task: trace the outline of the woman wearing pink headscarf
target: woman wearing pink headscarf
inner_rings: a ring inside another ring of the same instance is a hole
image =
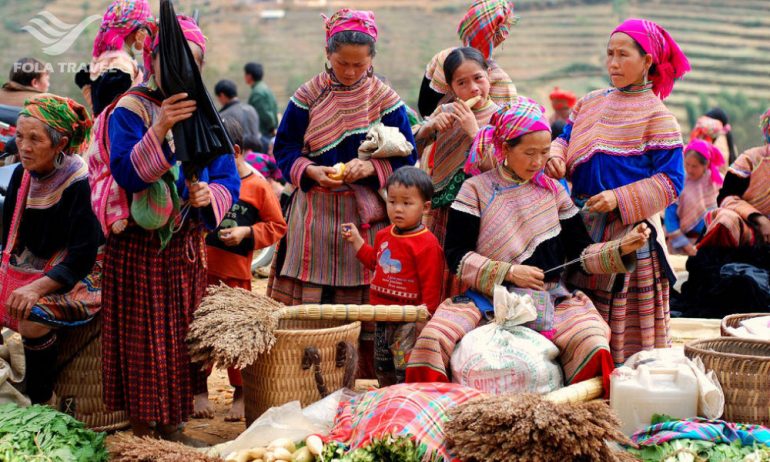
[[[123,195],[124,200],[108,200],[101,204],[107,207],[120,207],[118,215],[127,217],[127,227],[120,232],[108,233],[105,248],[103,288],[103,357],[105,402],[111,410],[127,410],[134,434],[149,435],[151,422],[162,438],[198,444],[182,434],[178,426],[193,413],[193,393],[205,390],[205,376],[198,365],[192,365],[185,342],[189,325],[205,291],[206,281],[204,229],[215,230],[238,197],[240,181],[232,155],[219,156],[200,172],[197,182],[189,182],[178,165],[172,143],[174,125],[191,117],[197,105],[184,94],[166,95],[161,85],[161,61],[157,36],[151,42],[148,38],[147,69],[151,74],[147,83],[124,94],[110,111],[106,126],[97,129],[97,142],[106,146],[109,160],[108,178],[114,181],[115,187],[105,185],[102,193]],[[179,16],[178,21],[198,66],[202,67],[206,46],[205,37],[192,18]]]
[[[671,93],[675,80],[690,70],[689,62],[669,33],[654,22],[642,19],[629,19],[616,28],[611,35],[607,48],[606,66],[613,88],[593,91],[581,99],[574,108],[562,135],[553,142],[546,170],[554,178],[566,177],[573,182],[572,194],[593,238],[598,241],[608,241],[623,236],[638,223],[645,222],[655,230],[655,239],[636,252],[637,270],[622,276],[608,275],[588,275],[575,271],[570,279],[573,284],[587,292],[612,329],[611,345],[614,362],[621,363],[637,351],[669,346],[669,288],[675,279],[669,264],[660,213],[677,199],[683,187],[683,143],[679,123],[661,101]]]
[[[684,163],[686,178],[684,186],[677,202],[667,207],[665,217],[666,236],[671,249],[675,252],[693,256],[697,251],[693,243],[706,231],[705,215],[710,211],[717,208],[717,196],[724,179],[719,171],[724,162],[724,157],[721,151],[714,145],[706,141],[698,139],[694,139],[686,146]]]
[[[151,11],[147,0],[114,0],[105,14],[94,42],[92,61],[88,70],[80,71],[76,77],[76,83],[80,86],[87,101],[91,106],[95,117],[118,96],[132,87],[142,83],[144,75],[138,66],[137,59],[141,59],[147,31],[146,27],[152,20]]]

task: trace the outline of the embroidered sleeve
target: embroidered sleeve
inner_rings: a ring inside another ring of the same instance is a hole
[[[603,274],[624,273],[632,271],[635,267],[636,258],[635,253],[623,257],[620,253],[620,239],[607,242],[594,244],[586,247],[581,256],[581,264],[582,268],[586,273],[593,274]]]
[[[293,185],[301,185],[305,172],[309,166],[317,165],[312,161],[305,157],[297,157],[291,167],[289,177]]]
[[[503,283],[512,265],[508,263],[491,260],[475,252],[468,252],[460,262],[457,273],[463,283],[483,294],[489,296],[493,295],[494,287]]]
[[[667,174],[660,173],[648,178],[614,189],[622,222],[627,225],[635,224],[660,212],[677,199],[678,195],[676,188]]]
[[[393,167],[391,163],[390,159],[371,159],[372,164],[374,167],[377,180],[378,188],[384,188],[388,178],[393,172]]]
[[[304,191],[312,187],[312,182],[303,180],[304,172],[309,165],[313,165],[312,161],[302,156],[305,135],[309,121],[309,111],[300,107],[293,98],[289,103],[279,126],[275,140],[274,153],[276,161],[284,177],[288,179],[295,187],[302,187]]]

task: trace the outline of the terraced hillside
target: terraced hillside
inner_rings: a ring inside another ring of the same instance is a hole
[[[621,16],[647,17],[664,25],[680,43],[691,60],[694,70],[679,84],[667,102],[687,130],[685,103],[699,100],[701,93],[713,98],[722,92],[741,92],[753,100],[770,100],[770,2],[763,0],[732,0],[728,2],[712,0],[631,1],[573,0],[521,0],[516,2],[520,21],[495,58],[510,73],[521,92],[545,101],[551,86],[558,85],[580,93],[607,85],[602,59],[608,35]],[[434,0],[417,2],[406,0],[284,0],[280,3],[257,0],[179,0],[180,10],[200,9],[204,29],[210,40],[205,77],[211,86],[218,78],[231,78],[241,84],[241,66],[247,60],[260,60],[266,65],[268,82],[284,102],[299,84],[323,68],[323,29],[319,13],[329,14],[342,5],[375,9],[382,38],[375,63],[377,72],[387,75],[401,95],[410,103],[414,103],[425,64],[437,50],[457,44],[455,28],[468,3],[454,0]],[[9,32],[24,24],[44,3],[48,10],[67,21],[78,22],[89,14],[101,12],[107,6],[107,0],[58,0],[47,2],[39,0],[0,0],[5,30],[0,37],[0,66],[6,69],[17,56],[28,54],[45,57],[39,50],[41,45],[25,32]],[[96,30],[93,24],[67,54],[49,60],[83,61]],[[54,90],[68,94],[76,94],[71,85],[71,76],[61,73],[54,78]],[[282,20],[260,20],[260,10],[284,8],[287,14]],[[742,148],[757,142],[759,138],[740,141]]]

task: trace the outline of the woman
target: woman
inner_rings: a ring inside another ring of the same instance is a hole
[[[147,33],[146,26],[152,19],[150,6],[146,0],[115,0],[109,7],[105,14],[94,42],[92,61],[88,70],[79,72],[75,81],[81,89],[86,100],[91,104],[94,116],[98,116],[113,100],[133,86],[139,85],[143,80],[143,73],[139,68],[136,58],[143,57],[143,47]]]
[[[492,51],[505,41],[511,28],[516,22],[513,3],[507,0],[476,0],[469,9],[458,26],[457,31],[463,46],[476,48],[488,62],[490,86],[489,94],[492,101],[500,106],[514,100],[518,92],[509,75],[492,60]],[[448,102],[452,95],[451,82],[448,81],[444,72],[444,62],[454,48],[448,48],[436,54],[427,66],[418,99],[418,109],[423,117],[430,116],[441,102]]]
[[[169,142],[173,125],[192,116],[197,105],[184,94],[168,95],[163,92],[160,73],[161,67],[157,36],[153,40],[149,81],[120,99],[110,116],[108,127],[111,175],[131,200],[130,223],[122,233],[108,235],[105,252],[105,273],[103,298],[104,316],[103,340],[105,401],[110,409],[124,409],[128,412],[133,431],[137,435],[148,435],[153,422],[161,437],[196,444],[181,433],[178,426],[193,412],[193,391],[205,391],[205,374],[190,362],[185,342],[188,327],[205,289],[206,277],[203,229],[214,230],[237,198],[240,182],[232,155],[219,156],[201,171],[197,182],[189,182],[176,165],[174,152]],[[205,37],[192,19],[180,16],[178,20],[198,66],[202,66],[205,49]]]
[[[701,139],[715,145],[723,155],[724,160],[720,169],[722,175],[726,174],[728,166],[735,161],[737,156],[732,135],[732,131],[727,114],[720,107],[715,107],[702,116],[698,118],[690,135],[690,139]]]
[[[613,88],[592,92],[580,100],[575,107],[561,137],[553,142],[546,172],[554,178],[568,177],[572,182],[572,195],[581,212],[591,235],[597,242],[619,238],[637,223],[646,222],[655,229],[655,239],[638,251],[636,270],[623,276],[574,274],[570,281],[589,295],[612,330],[611,343],[614,362],[619,363],[638,351],[669,346],[669,286],[675,278],[669,265],[659,213],[676,200],[683,187],[682,137],[677,121],[661,101],[671,93],[675,80],[691,69],[688,60],[667,32],[655,23],[640,19],[629,19],[614,30],[608,43],[606,65]]]
[[[91,209],[87,167],[79,155],[88,137],[92,122],[85,108],[69,99],[42,93],[27,100],[18,120],[17,139],[21,163],[14,172],[7,191],[3,213],[3,244],[10,259],[6,261],[5,251],[2,270],[7,271],[7,265],[36,273],[35,280],[13,290],[4,301],[6,313],[2,324],[17,330],[24,340],[27,369],[27,393],[33,403],[45,403],[52,399],[57,351],[56,328],[78,325],[89,321],[100,309],[101,262],[96,259],[100,240],[99,226]],[[1,276],[6,284],[13,286],[10,273]]]
[[[708,229],[699,246],[736,247],[749,246],[762,243],[770,244],[770,197],[768,185],[770,181],[770,109],[761,118],[760,126],[766,143],[764,146],[752,148],[740,155],[730,167],[718,196],[717,201],[719,208],[707,216]]]
[[[296,188],[287,212],[288,232],[281,242],[268,285],[267,295],[287,305],[310,303],[367,303],[371,274],[359,264],[352,246],[346,245],[342,238],[341,223],[358,223],[365,240],[372,245],[376,233],[387,225],[384,203],[377,193],[393,171],[404,165],[413,165],[417,158],[413,151],[409,156],[363,161],[358,159],[358,148],[372,125],[379,122],[399,129],[409,142],[415,145],[405,106],[398,94],[375,76],[372,64],[378,34],[373,12],[342,9],[326,20],[326,52],[330,67],[298,89],[291,99],[278,129],[273,153],[283,174]],[[373,326],[366,327],[362,337],[361,374],[373,378],[372,360],[366,360],[373,348]],[[345,163],[342,176],[333,176],[337,163]]]
[[[706,231],[705,217],[707,213],[717,207],[716,199],[723,181],[720,169],[724,161],[724,157],[718,148],[708,142],[698,139],[693,139],[685,149],[684,167],[686,174],[685,184],[677,202],[666,207],[665,218],[666,237],[670,247],[677,253],[683,253],[689,256],[694,256],[697,251],[693,243]]]
[[[632,253],[646,242],[649,232],[644,224],[621,239],[603,244],[593,244],[575,206],[561,184],[543,175],[542,170],[550,150],[550,124],[540,104],[521,96],[508,110],[502,109],[493,116],[490,125],[480,131],[472,148],[480,157],[488,156],[498,161],[496,168],[467,180],[463,185],[449,213],[445,251],[449,267],[471,290],[466,293],[468,298],[458,297],[442,304],[420,335],[410,358],[407,370],[407,381],[447,381],[446,365],[457,341],[480,322],[482,312],[491,311],[491,300],[495,286],[504,285],[510,290],[530,294],[538,303],[539,314],[544,320],[537,328],[559,347],[567,384],[602,375],[606,386],[613,367],[609,346],[609,328],[586,296],[580,292],[570,293],[561,281],[564,261],[580,258],[582,271],[603,274],[628,271],[635,257],[620,257]]]

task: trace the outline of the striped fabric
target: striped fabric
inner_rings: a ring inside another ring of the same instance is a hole
[[[770,187],[767,186],[770,182],[770,145],[753,148],[740,155],[730,168],[730,172],[745,178],[750,178],[750,183],[748,188],[741,198],[757,210],[757,212],[770,217]]]
[[[285,263],[280,271],[280,276],[320,285],[327,285],[337,287],[351,287],[370,284],[370,273],[364,270],[356,258],[356,251],[342,237],[340,223],[360,223],[359,211],[354,192],[349,189],[336,192],[330,192],[317,186],[306,193],[296,193],[291,204],[291,212],[288,216],[288,229],[285,240],[287,246]],[[385,226],[385,222],[372,223],[368,230],[361,230],[362,236],[371,245],[377,232]],[[320,241],[328,245],[317,245]]]
[[[735,247],[752,246],[756,244],[757,237],[753,228],[734,211],[726,208],[719,208],[706,214],[705,219],[707,230],[702,239],[698,244],[698,248],[705,247]],[[733,197],[728,197],[723,201],[723,205],[733,199]]]
[[[488,60],[488,72],[490,84],[489,96],[492,101],[498,105],[503,105],[513,100],[517,95],[517,89],[509,75],[492,60]],[[439,93],[446,95],[452,94],[451,88],[447,82],[444,74],[443,67],[445,59],[455,48],[447,48],[436,54],[427,65],[425,76],[430,82],[430,88]]]
[[[54,171],[52,175],[42,178],[35,178],[30,183],[30,187],[26,204],[26,208],[33,209],[47,209],[53,206],[59,202],[64,191],[75,182],[83,180],[88,176],[88,169],[85,163],[79,155],[66,155],[62,166]]]
[[[427,446],[427,452],[422,460],[426,462],[438,461],[459,462],[446,445],[444,425],[448,419],[448,410],[483,394],[474,389],[455,384],[443,383],[422,383],[420,384],[400,384],[368,392],[343,403],[338,410],[329,440],[342,442],[354,449],[367,446],[372,440],[391,435],[413,438],[417,444]]]
[[[587,161],[595,154],[600,152],[613,156],[636,156],[653,149],[672,149],[684,147],[679,125],[674,117],[657,96],[647,86],[641,91],[622,91],[615,89],[598,90],[588,94],[577,103],[570,116],[569,120],[573,125],[569,144],[559,137],[552,145],[551,154],[566,160],[570,176],[577,166]]]
[[[711,179],[709,174],[704,174],[700,179],[696,180],[686,179],[684,187],[679,197],[678,202],[677,212],[680,222],[680,232],[686,234],[691,230],[704,218],[705,214],[711,210],[716,209],[717,205],[716,199],[719,192],[719,188]]]
[[[509,0],[477,0],[470,8],[459,24],[457,32],[464,46],[470,46],[479,50],[488,60],[492,55],[492,51],[506,39],[510,31],[510,27],[516,24],[517,18],[514,14],[514,3]]]
[[[581,265],[584,272],[591,274],[605,274],[624,273],[632,269],[631,265],[626,265],[623,260],[620,253],[620,240],[614,240],[614,241],[599,243],[591,245],[585,248],[581,254]]]
[[[291,98],[292,102],[302,109],[309,111],[309,123],[305,135],[305,145],[302,153],[312,158],[334,148],[348,136],[354,134],[364,134],[384,116],[395,111],[404,105],[397,93],[391,88],[376,78],[365,78],[360,82],[352,86],[344,86],[334,82],[327,72],[318,75],[300,87]]]
[[[232,198],[226,186],[216,183],[208,184],[210,190],[211,202],[211,206],[214,216],[214,223],[221,223],[226,213],[230,210],[232,203]]]
[[[730,444],[738,442],[743,446],[760,445],[770,446],[770,428],[759,425],[732,423],[720,420],[710,420],[697,417],[691,419],[666,422],[650,426],[632,436],[632,441],[641,446],[652,446],[679,439],[696,440],[705,441],[720,444]]]
[[[658,173],[649,178],[643,179],[612,190],[616,196],[620,218],[624,224],[631,225],[638,223],[664,210],[677,199],[676,188],[666,173]]]
[[[146,133],[141,140],[134,148],[131,153],[131,162],[139,177],[146,183],[152,183],[159,180],[171,167],[161,147],[161,142],[155,134],[154,130],[150,129]]]

